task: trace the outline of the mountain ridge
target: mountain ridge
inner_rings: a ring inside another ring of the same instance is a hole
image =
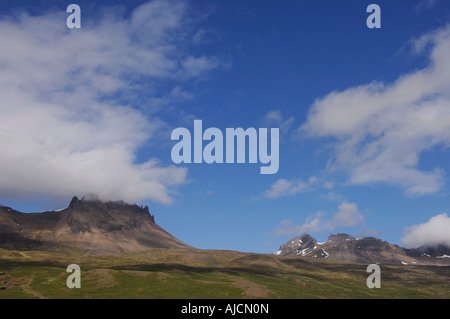
[[[423,265],[450,265],[450,247],[441,244],[433,247],[405,248],[374,237],[370,237],[356,238],[347,234],[341,233],[337,234],[331,234],[326,242],[322,243],[318,243],[315,239],[308,234],[303,234],[299,236],[292,238],[282,245],[275,254],[278,255],[294,255],[315,258],[319,258],[360,263],[410,264]]]
[[[5,206],[0,206],[0,248],[23,250],[33,250],[56,251],[63,249],[73,249],[100,254],[115,254],[123,252],[137,252],[152,248],[186,248],[191,247],[177,239],[156,224],[154,216],[150,214],[148,206],[141,206],[128,204],[122,201],[114,201],[104,202],[92,197],[84,197],[80,200],[75,195],[67,208],[55,211],[47,211],[35,213],[24,213]]]

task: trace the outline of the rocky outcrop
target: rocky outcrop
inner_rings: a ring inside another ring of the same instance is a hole
[[[73,249],[96,253],[110,253],[135,252],[153,248],[183,248],[189,246],[172,236],[155,223],[155,217],[151,215],[147,206],[130,205],[122,201],[103,202],[91,196],[80,200],[76,196],[72,199],[68,207],[59,211],[49,211],[38,213],[22,213],[8,207],[0,206],[0,248],[22,250],[38,250],[55,251],[63,249]]]
[[[440,245],[435,247],[423,247],[412,249],[401,247],[373,237],[355,238],[347,234],[331,234],[326,242],[320,244],[308,234],[293,238],[280,247],[280,250],[274,254],[281,255],[295,255],[315,258],[319,258],[369,264],[376,263],[392,264],[441,265],[450,265],[450,248],[444,245]]]

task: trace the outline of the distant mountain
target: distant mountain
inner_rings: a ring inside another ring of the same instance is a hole
[[[274,254],[280,255],[295,255],[309,257],[344,261],[360,263],[400,264],[435,265],[450,265],[450,248],[444,245],[440,245],[435,247],[421,247],[412,249],[401,247],[373,237],[355,238],[347,234],[329,235],[327,242],[319,243],[308,234],[293,238],[280,247],[279,251]]]
[[[0,206],[0,248],[19,250],[33,250],[56,251],[63,249],[74,249],[101,254],[142,251],[151,248],[185,248],[189,246],[172,236],[155,223],[154,217],[150,214],[147,206],[143,207],[127,204],[121,201],[103,202],[94,198],[86,198],[80,199],[74,197],[67,208],[57,211],[47,211],[39,213],[23,213],[8,207]]]

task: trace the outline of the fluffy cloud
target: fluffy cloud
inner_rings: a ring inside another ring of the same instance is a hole
[[[339,227],[348,227],[355,226],[363,222],[364,220],[363,216],[360,213],[356,204],[354,203],[342,202],[338,207],[338,212],[333,216],[332,220],[325,224],[325,228],[329,230],[333,230]]]
[[[127,19],[123,17],[120,10],[112,9],[93,22],[83,22],[83,28],[70,30],[65,26],[66,12],[48,12],[41,15],[18,14],[0,19],[0,139],[1,143],[0,162],[0,195],[12,197],[24,197],[44,194],[55,198],[94,193],[105,199],[120,199],[131,202],[147,199],[162,203],[171,203],[177,186],[186,181],[186,169],[162,165],[158,159],[152,157],[145,162],[136,162],[136,153],[166,124],[147,114],[153,114],[162,103],[157,92],[158,84],[178,82],[203,75],[220,64],[218,57],[190,55],[188,49],[180,47],[187,27],[186,4],[179,2],[156,0],[137,7]],[[191,98],[188,92],[184,92],[174,84],[174,91]],[[149,103],[136,101],[145,98]],[[160,101],[152,106],[151,101]]]
[[[443,213],[430,218],[427,222],[409,227],[404,230],[404,235],[401,240],[402,242],[411,247],[428,246],[434,246],[440,244],[445,244],[450,247],[450,217],[447,216],[447,213]]]
[[[421,153],[433,149],[447,149],[450,142],[450,93],[448,89],[450,85],[450,27],[425,35],[414,41],[414,48],[420,53],[431,46],[429,63],[427,67],[402,76],[393,83],[387,84],[376,82],[352,88],[339,92],[333,92],[315,102],[310,109],[307,120],[299,129],[306,135],[314,137],[332,137],[336,139],[334,150],[334,158],[329,168],[342,169],[349,172],[349,183],[358,185],[376,182],[392,184],[402,187],[408,195],[421,195],[434,193],[440,190],[443,183],[444,171],[438,167],[428,170],[417,168]]]
[[[347,202],[343,202],[338,206],[338,210],[331,219],[326,219],[324,212],[320,211],[312,215],[308,216],[303,224],[294,225],[291,220],[284,220],[275,228],[274,233],[277,236],[288,235],[286,236],[298,235],[304,233],[311,233],[321,231],[331,231],[341,227],[352,227],[363,223],[364,219],[363,215],[360,213],[356,204]]]

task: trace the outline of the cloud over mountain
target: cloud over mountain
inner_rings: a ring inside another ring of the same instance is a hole
[[[447,215],[447,213],[443,213],[435,216],[431,218],[426,222],[421,224],[415,225],[408,227],[404,230],[404,235],[401,240],[404,243],[411,247],[428,246],[435,246],[440,244],[444,244],[450,248],[450,219]]]
[[[186,18],[187,4],[179,2],[155,0],[141,5],[125,17],[120,9],[109,8],[94,21],[84,21],[81,29],[67,29],[65,22],[67,13],[50,11],[35,16],[24,12],[0,17],[0,113],[0,137],[3,142],[0,154],[0,193],[15,198],[44,194],[55,198],[94,192],[104,199],[121,199],[131,202],[147,199],[166,204],[171,203],[177,186],[185,182],[187,169],[163,165],[156,157],[137,162],[136,153],[167,124],[154,115],[161,103],[150,103],[161,98],[158,88],[163,82],[182,92],[177,83],[202,76],[220,65],[220,60],[216,56],[194,55],[182,45],[191,20]]]

